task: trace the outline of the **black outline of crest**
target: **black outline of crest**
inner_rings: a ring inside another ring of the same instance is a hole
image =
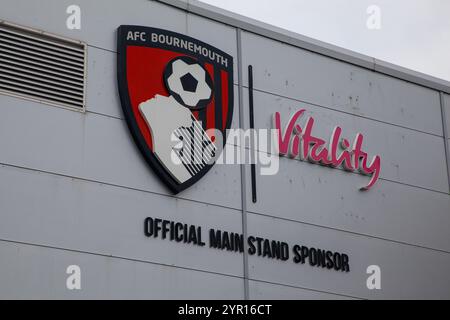
[[[146,161],[152,168],[158,176],[169,188],[172,192],[177,193],[188,188],[197,182],[211,169],[214,164],[208,164],[197,174],[182,184],[179,184],[162,165],[147,145],[145,140],[137,124],[132,109],[128,89],[126,57],[126,49],[127,45],[150,47],[164,49],[181,53],[191,57],[195,57],[202,65],[206,62],[213,64],[217,68],[222,68],[228,72],[228,111],[225,129],[221,130],[223,134],[223,146],[225,146],[227,135],[226,131],[230,128],[233,116],[234,102],[233,61],[232,56],[212,46],[190,37],[173,32],[156,28],[137,26],[123,25],[118,28],[117,41],[117,49],[118,53],[117,62],[117,73],[119,93],[122,107],[127,124],[135,142]],[[210,50],[218,53],[229,61],[226,68],[213,61],[207,59],[202,56],[197,56],[192,52],[180,48],[176,50],[172,47],[159,44],[148,45],[150,41],[144,43],[125,39],[129,31],[136,32],[144,32],[147,36],[153,32],[166,35],[173,36],[190,41]],[[216,87],[214,93],[222,89]]]

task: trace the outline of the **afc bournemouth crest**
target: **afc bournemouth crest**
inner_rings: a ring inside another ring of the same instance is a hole
[[[146,160],[162,180],[173,192],[178,193],[196,182],[208,172],[226,142],[226,130],[230,128],[233,111],[233,58],[219,49],[187,36],[160,29],[136,26],[120,26],[118,30],[118,83],[122,107],[129,128],[136,143]]]

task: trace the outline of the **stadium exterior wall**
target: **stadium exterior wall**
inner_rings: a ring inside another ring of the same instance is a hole
[[[450,83],[263,24],[195,1],[164,0],[96,1],[78,0],[82,15],[81,30],[66,29],[66,9],[72,1],[0,0],[0,20],[6,21],[81,41],[87,44],[87,93],[85,111],[79,112],[0,94],[0,298],[52,298],[257,299],[408,299],[427,298],[450,299],[450,184],[449,177]],[[368,177],[281,156],[278,175],[256,177],[257,202],[252,201],[251,166],[215,165],[207,175],[190,188],[176,195],[169,191],[148,166],[132,139],[122,112],[117,83],[117,28],[121,25],[140,25],[168,30],[189,36],[209,44],[231,55],[234,61],[234,111],[232,127],[249,128],[248,65],[253,67],[255,129],[271,128],[271,117],[276,111],[286,120],[295,110],[304,109],[315,118],[318,135],[325,138],[339,124],[350,138],[360,131],[364,134],[366,152],[383,158],[380,179],[370,190],[362,192],[357,187],[368,183]],[[145,237],[143,226],[145,217],[152,217],[265,238],[346,253],[350,258],[350,272],[338,272],[280,260]],[[82,290],[68,290],[66,268],[78,264],[82,275]],[[381,290],[369,290],[366,284],[370,264],[381,268]]]

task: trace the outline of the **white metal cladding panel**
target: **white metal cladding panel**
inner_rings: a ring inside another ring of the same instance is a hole
[[[193,299],[243,299],[243,279],[208,273],[108,257],[43,247],[11,243],[0,241],[0,256],[9,258],[0,260],[0,299],[184,299],[188,298]],[[66,274],[67,267],[76,264],[81,268],[81,290],[69,290],[65,287],[68,274]]]
[[[381,177],[390,180],[448,193],[449,189],[448,179],[446,175],[446,159],[443,139],[433,135],[354,116],[304,103],[270,94],[259,92],[254,92],[254,110],[255,128],[273,128],[273,113],[279,112],[281,116],[283,132],[285,127],[293,114],[298,110],[306,109],[305,115],[297,121],[303,128],[308,116],[313,116],[315,120],[313,131],[314,135],[323,139],[328,142],[335,126],[339,126],[343,129],[341,137],[345,137],[352,143],[358,131],[364,135],[363,149],[368,153],[370,158],[376,155],[381,155]],[[248,91],[245,89],[244,98],[245,114],[248,115]],[[246,125],[250,121],[245,121]]]
[[[450,295],[450,279],[447,274],[450,264],[450,254],[436,251],[347,233],[258,215],[248,214],[248,234],[286,242],[290,244],[291,248],[295,244],[346,253],[350,258],[350,273],[324,269],[310,266],[307,261],[305,264],[296,264],[290,260],[283,262],[265,257],[249,256],[249,275],[250,279],[290,285],[356,297],[375,299],[448,299]],[[381,267],[381,290],[368,290],[366,286],[367,275],[366,267],[374,264]]]
[[[222,24],[209,19],[192,14],[188,14],[187,19],[187,24],[186,35],[190,36],[199,40],[207,43],[227,53],[233,57],[234,63],[234,83],[238,84],[238,63],[237,52],[236,29],[227,25]]]
[[[445,118],[447,129],[448,134],[450,134],[450,95],[448,95],[444,94],[444,104],[445,112],[446,120]],[[450,140],[450,137],[448,137],[449,138]]]
[[[124,24],[133,25],[152,26],[182,33],[186,33],[186,12],[154,1],[142,0],[117,1],[105,0],[90,1],[86,0],[80,0],[75,3],[82,8],[82,24],[80,30],[69,30],[66,26],[66,20],[69,16],[66,12],[67,7],[74,4],[72,0],[42,0],[33,2],[26,0],[0,0],[2,10],[0,14],[0,19],[44,30],[64,36],[77,38],[93,46],[115,51],[117,47],[116,30],[118,26]]]
[[[219,228],[226,231],[242,233],[241,211],[172,198],[134,190],[37,172],[3,165],[0,169],[0,210],[2,217],[0,227],[0,239],[10,240],[125,258],[195,269],[236,276],[243,276],[242,255],[208,248],[208,232],[209,228]],[[157,238],[147,238],[144,233],[144,220],[147,216],[199,226],[203,228],[202,239],[207,245],[203,247]]]
[[[280,163],[280,170],[278,174],[273,176],[266,176],[256,175],[257,202],[253,204],[251,195],[250,170],[247,170],[247,205],[248,211],[357,233],[443,250],[450,252],[450,239],[448,230],[450,229],[450,197],[446,194],[417,188],[383,180],[379,181],[371,190],[363,192],[359,191],[358,187],[367,183],[368,177],[339,170],[326,168],[318,165],[281,158]],[[259,164],[255,170],[258,174],[260,169]]]
[[[7,167],[1,168],[3,207],[7,223],[0,226],[1,234],[32,242],[74,247],[82,247],[104,254],[124,252],[145,258],[151,255],[159,262],[176,264],[242,275],[242,256],[205,248],[185,248],[178,245],[145,239],[141,227],[143,216],[154,215],[194,223],[235,231],[241,231],[239,211],[214,206],[241,208],[240,172],[238,166],[217,166],[203,179],[178,197],[213,204],[209,205],[127,189]],[[258,177],[258,205],[249,204],[250,210],[296,220],[300,211],[300,220],[437,248],[448,248],[448,196],[381,180],[370,192],[361,194],[356,188],[367,181],[366,177],[299,162],[282,159],[287,164],[277,177]],[[0,121],[0,162],[140,189],[164,195],[170,194],[140,156],[123,121],[90,113],[83,115],[0,96],[0,104],[4,113]],[[434,91],[273,41],[244,33],[244,69],[249,63],[255,66],[255,84],[257,88],[362,116],[438,135],[442,134],[438,95]],[[249,214],[250,233],[269,236],[341,251],[348,249],[353,269],[350,274],[323,273],[314,268],[251,257],[251,274],[254,278],[346,295],[366,297],[450,297],[449,286],[445,271],[450,265],[448,254],[343,232]],[[66,274],[53,264],[63,251],[64,265],[76,255],[85,257],[90,279],[102,276],[86,297],[100,297],[112,284],[116,289],[109,297],[124,297],[119,290],[136,291],[135,297],[158,298],[184,298],[188,295],[194,298],[241,298],[243,294],[242,279],[196,272],[145,263],[130,262],[57,250],[45,253],[32,246],[26,259],[11,260],[4,278],[22,284],[15,288],[17,296],[50,293],[70,297],[65,287],[49,293],[59,275],[65,284]],[[121,24],[147,25],[183,33],[207,42],[233,55],[236,64],[235,29],[152,1],[81,1],[83,20],[80,32],[65,29],[65,11],[70,2],[45,0],[39,2],[0,0],[2,8],[0,18],[86,41],[89,45],[116,51],[116,28]],[[116,84],[116,55],[112,52],[90,47],[87,110],[122,119]],[[250,281],[250,297],[302,297],[310,294],[302,289]],[[383,292],[369,292],[365,286],[365,267],[370,264],[381,264]],[[354,130],[371,121],[330,112],[332,118],[322,117],[326,127],[347,123]],[[443,176],[406,175],[402,173],[395,180],[407,179],[441,188]],[[440,161],[443,150],[430,148],[440,156],[431,155]],[[297,210],[298,202],[307,203],[307,210]],[[323,201],[317,196],[324,193],[332,200]],[[257,118],[259,109],[265,104],[259,101],[255,107]],[[313,207],[310,199],[319,199],[319,207]],[[8,251],[0,250],[0,256],[14,256]],[[235,97],[235,126],[239,108]],[[105,270],[113,270],[111,277],[101,274]],[[147,291],[153,280],[156,290]],[[302,178],[309,188],[303,192]],[[363,127],[367,143],[371,138]],[[274,189],[284,193],[274,197]],[[413,134],[414,138],[421,139],[425,136]],[[23,12],[33,12],[32,18]],[[191,295],[191,288],[199,290]]]
[[[436,91],[377,73],[285,44],[249,33],[243,32],[242,40],[243,66],[253,65],[254,75],[254,88],[349,113],[414,129],[442,136],[442,125],[440,115],[439,95]],[[248,73],[246,68],[244,74],[244,85],[248,84]]]
[[[3,115],[0,119],[0,150],[0,162],[40,170],[72,176],[164,194],[172,195],[152,171],[139,152],[124,121],[119,119],[89,113],[83,114],[38,104],[5,96],[0,96]],[[217,165],[208,172],[206,176],[192,187],[182,193],[177,197],[200,201],[232,208],[241,208],[241,187],[239,166],[231,166]]]
[[[65,23],[68,16],[65,12],[68,6],[74,3],[67,1],[45,0],[35,3],[24,0],[0,0],[2,11],[0,15],[0,19],[10,20],[20,24],[41,29],[68,37],[76,37],[90,45],[116,52],[117,47],[116,30],[121,25],[139,25],[165,29],[184,34],[208,43],[233,56],[235,61],[234,70],[235,76],[234,80],[237,84],[237,51],[236,32],[235,28],[192,14],[188,14],[184,11],[154,1],[144,0],[117,1],[105,0],[98,0],[94,3],[87,0],[81,0],[76,3],[82,9],[82,21],[81,30],[70,30],[66,28]],[[33,19],[26,15],[22,11],[33,12]]]
[[[86,110],[103,114],[123,119],[124,117],[119,96],[117,74],[117,53],[92,47],[88,47],[88,82],[86,104]]]
[[[450,178],[450,95],[444,94],[443,95],[443,110],[445,119],[444,120],[446,128],[447,134],[446,146],[447,150],[447,164],[449,175],[449,180]],[[450,185],[450,180],[449,183]]]
[[[310,299],[319,300],[354,300],[355,298],[311,290],[292,287],[282,285],[250,280],[249,283],[249,298],[256,300],[312,300]]]
[[[123,119],[124,118],[117,87],[117,57],[116,53],[91,47],[88,47],[88,53],[89,57],[88,76],[89,85],[87,89],[87,103],[86,110],[111,116]],[[233,114],[232,127],[237,128],[239,124],[238,86],[234,84],[234,110]],[[234,77],[237,78],[237,73]]]

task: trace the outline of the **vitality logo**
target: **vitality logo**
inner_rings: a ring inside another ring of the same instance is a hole
[[[128,126],[137,145],[147,161],[162,180],[173,192],[177,193],[192,185],[205,175],[214,164],[215,160],[225,144],[227,131],[230,127],[233,113],[233,58],[222,51],[198,40],[172,32],[154,28],[135,26],[121,26],[118,30],[118,80],[121,103]]]

